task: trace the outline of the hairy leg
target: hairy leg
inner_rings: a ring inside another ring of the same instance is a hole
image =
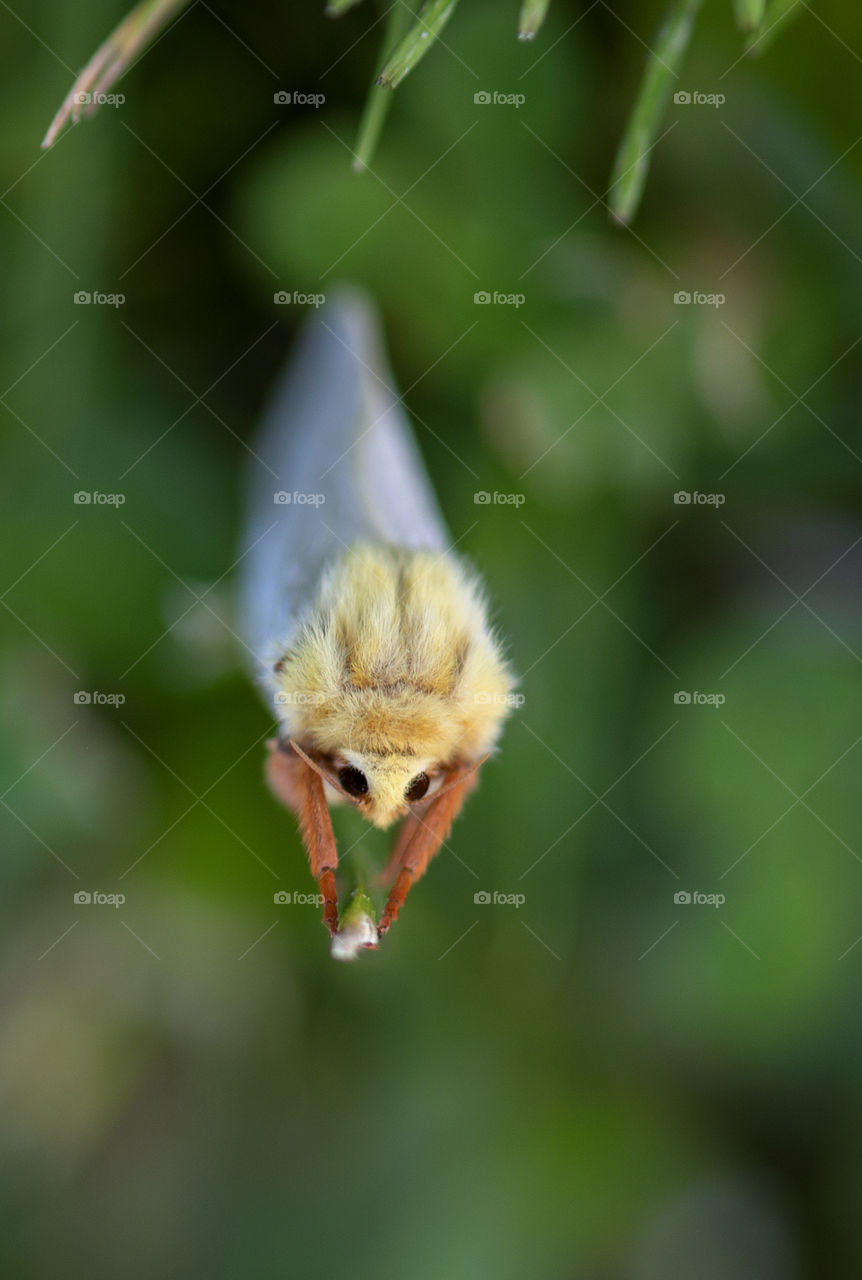
[[[445,839],[453,822],[470,791],[475,787],[477,780],[476,771],[453,770],[447,775],[441,794],[433,798],[422,816],[411,812],[404,826],[414,819],[402,845],[401,832],[395,849],[402,849],[397,879],[391,891],[378,927],[378,934],[382,937],[397,917],[412,884],[420,878]]]
[[[317,881],[319,890],[324,899],[323,918],[332,936],[338,931],[338,910],[335,871],[337,867],[337,850],[322,779],[314,769],[287,744],[273,741],[268,744],[270,752],[267,762],[267,780],[272,793],[297,816],[300,831],[312,874]]]
[[[407,849],[414,836],[421,828],[421,824],[429,805],[424,805],[419,810],[411,809],[401,823],[391,849],[390,855],[383,869],[376,875],[375,882],[380,887],[389,886],[401,868]]]

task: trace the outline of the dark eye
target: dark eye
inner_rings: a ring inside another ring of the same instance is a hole
[[[424,797],[428,789],[430,782],[428,775],[424,771],[415,777],[410,783],[405,792],[405,798],[412,803],[418,801]]]
[[[368,794],[368,784],[366,776],[359,770],[351,766],[340,768],[338,776],[340,784],[344,790],[352,797],[358,797]]]

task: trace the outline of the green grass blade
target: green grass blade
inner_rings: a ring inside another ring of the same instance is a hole
[[[352,170],[357,173],[362,173],[370,166],[382,129],[392,101],[392,95],[383,90],[376,77],[369,89],[359,127]],[[397,2],[389,9],[382,48],[381,69],[385,66],[392,51],[402,39],[413,16],[405,4]]]
[[[758,56],[766,50],[789,24],[803,12],[806,6],[803,0],[772,0],[767,7],[760,27],[744,51],[749,55]]]
[[[523,41],[529,41],[533,40],[543,24],[550,4],[550,0],[522,0],[519,18],[518,38]]]
[[[690,40],[696,16],[703,0],[676,0],[653,42],[637,98],[615,158],[609,190],[609,208],[613,218],[622,223],[629,223],[637,210],[649,170],[650,152]]]
[[[178,13],[186,7],[191,0],[143,0],[126,16],[99,48],[79,75],[55,116],[41,145],[44,149],[50,147],[69,120],[76,124],[81,115],[92,116],[99,104],[99,95],[107,94],[113,84],[117,82],[135,60]]]
[[[757,32],[763,22],[767,0],[734,0],[734,12],[736,23],[740,30],[746,33]]]
[[[336,18],[341,16],[349,10],[359,4],[362,0],[329,0],[326,5],[325,12],[328,17]]]
[[[415,24],[395,50],[378,78],[378,83],[395,88],[418,63],[427,52],[451,17],[457,5],[457,0],[427,0],[418,15]]]

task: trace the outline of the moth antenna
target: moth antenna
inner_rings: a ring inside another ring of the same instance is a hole
[[[336,779],[299,747],[295,740],[289,738],[288,745],[297,755],[303,759],[308,766],[342,795],[351,803],[356,805],[356,800],[344,790]]]

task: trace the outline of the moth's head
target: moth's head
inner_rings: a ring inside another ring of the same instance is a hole
[[[395,753],[371,755],[350,751],[339,755],[334,762],[332,775],[339,788],[374,825],[383,828],[388,827],[407,812],[409,806],[429,796],[433,780],[433,761]]]

